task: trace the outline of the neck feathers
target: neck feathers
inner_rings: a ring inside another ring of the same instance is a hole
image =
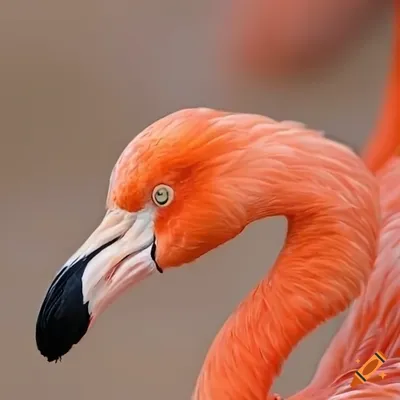
[[[309,140],[305,138],[289,151],[271,154],[271,159],[281,165],[287,179],[273,179],[273,171],[264,178],[264,202],[255,202],[254,219],[280,214],[286,215],[288,222],[288,232],[284,248],[269,274],[246,298],[228,320],[217,336],[207,356],[196,387],[193,399],[200,400],[258,400],[266,397],[275,377],[279,374],[283,363],[297,343],[320,324],[344,310],[360,292],[370,273],[375,257],[378,232],[378,194],[375,181],[357,157],[340,146],[323,139]],[[313,145],[320,141],[320,153]],[[290,173],[293,179],[288,182]],[[321,152],[326,143],[325,152]]]

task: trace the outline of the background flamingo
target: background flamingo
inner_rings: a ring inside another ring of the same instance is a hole
[[[398,315],[398,307],[396,310],[396,305],[398,306],[399,302],[398,295],[398,285],[396,290],[396,282],[390,274],[394,274],[394,268],[396,259],[396,255],[393,251],[393,246],[397,244],[396,238],[396,234],[392,235],[396,228],[396,222],[395,218],[398,211],[396,208],[396,193],[393,193],[393,188],[391,188],[390,196],[382,197],[383,218],[384,224],[382,237],[387,238],[389,237],[389,232],[392,234],[391,239],[382,240],[380,245],[381,255],[377,261],[377,268],[374,272],[367,288],[363,295],[353,309],[352,313],[348,321],[345,325],[340,333],[339,332],[338,338],[345,337],[346,345],[347,345],[349,336],[348,335],[351,325],[355,325],[358,329],[356,330],[359,332],[358,336],[362,343],[370,343],[370,346],[366,346],[372,348],[376,344],[383,344],[386,348],[388,352],[388,356],[390,359],[390,354],[396,355],[395,351],[399,346],[399,343],[395,341],[397,337],[396,332],[398,333],[399,328]],[[361,165],[357,164],[358,161],[355,158],[353,161],[353,156],[340,146],[335,145],[323,139],[319,139],[314,133],[305,131],[304,128],[286,123],[278,124],[271,120],[266,119],[262,117],[257,117],[255,118],[250,116],[220,115],[211,111],[198,110],[199,114],[198,116],[196,111],[191,115],[184,115],[187,113],[176,114],[172,116],[173,121],[171,122],[178,131],[178,127],[180,132],[182,132],[182,126],[179,128],[178,120],[183,125],[185,120],[188,124],[193,123],[192,129],[197,128],[203,124],[208,120],[220,121],[220,124],[224,125],[226,122],[229,127],[223,126],[226,129],[234,127],[237,128],[241,127],[246,128],[257,131],[260,125],[264,128],[262,129],[267,129],[267,131],[264,130],[263,134],[269,133],[268,138],[272,141],[268,143],[274,145],[271,147],[278,146],[282,149],[292,149],[291,144],[295,149],[294,143],[290,143],[290,140],[286,143],[280,141],[283,135],[283,139],[295,139],[299,140],[304,139],[307,144],[307,137],[313,137],[314,147],[317,143],[320,149],[335,151],[339,152],[335,155],[340,161],[342,156],[344,161],[354,163],[352,166],[356,171],[358,167],[361,170],[356,173],[361,175],[357,177],[361,180],[362,181],[366,180],[371,187],[370,188],[372,191],[374,185],[370,179],[369,175],[364,171]],[[328,357],[327,355],[323,360],[321,366],[318,372],[314,381],[306,391],[299,394],[298,396],[303,396],[303,398],[309,398],[311,394],[315,397],[311,397],[312,398],[319,398],[317,396],[322,396],[321,399],[326,398],[331,395],[332,396],[343,396],[341,397],[332,397],[335,398],[350,398],[352,397],[344,397],[343,391],[348,389],[346,389],[346,381],[350,379],[350,376],[352,372],[350,368],[352,363],[355,363],[350,358],[352,354],[356,355],[360,356],[357,347],[358,345],[355,340],[353,345],[354,349],[353,354],[351,351],[350,346],[346,346],[345,350],[349,352],[337,361],[330,359],[330,362],[324,362]],[[353,398],[369,398],[365,396],[370,396],[371,399],[373,395],[379,396],[375,398],[391,398],[387,396],[393,396],[398,395],[398,383],[396,383],[396,372],[397,374],[397,382],[399,381],[398,374],[398,359],[393,358],[392,361],[385,364],[388,375],[388,378],[381,382],[377,382],[375,385],[367,384],[360,389],[363,392],[357,391],[348,391],[347,396],[354,396]],[[113,201],[122,202],[118,204],[124,204],[126,205],[131,202],[130,207],[132,207],[138,203],[135,204],[135,199],[132,200],[131,192],[130,194],[129,189],[128,181],[124,180],[124,174],[126,174],[126,170],[124,173],[124,165],[128,168],[131,164],[132,159],[128,157],[129,155],[129,147],[126,154],[124,154],[126,158],[124,159],[131,162],[121,163],[116,169],[117,172],[113,175],[112,186],[113,190],[111,190],[110,197],[110,205]],[[282,360],[276,360],[280,362],[278,362],[273,366],[269,365],[267,366],[271,368],[266,375],[260,374],[262,375],[259,380],[255,381],[256,376],[247,375],[248,381],[241,384],[245,384],[250,392],[240,392],[239,396],[245,396],[241,398],[261,398],[263,397],[256,397],[258,389],[262,394],[261,386],[266,387],[270,384],[270,380],[272,380],[274,374],[278,372],[279,365]],[[386,169],[382,169],[379,174],[380,182],[381,186],[382,196],[388,193],[388,185],[393,182],[393,178],[398,176],[397,160],[393,160],[387,165]],[[371,250],[372,243],[374,240],[375,231],[376,229],[374,221],[370,221],[368,228],[365,232],[370,232],[370,238],[365,239],[368,243],[367,252],[363,255],[367,260],[364,267],[366,270],[370,262],[373,257],[373,254],[368,254]],[[89,297],[90,295],[94,295],[94,298],[89,301],[89,308],[91,303],[93,304],[91,311],[94,316],[104,307],[105,303],[102,303],[101,290],[97,294],[95,290],[90,293],[89,289],[85,294]],[[368,207],[366,206],[359,208],[365,211],[367,216],[368,214],[371,219],[371,211],[375,209],[373,196],[369,197],[367,194],[363,193],[356,192],[352,194],[354,197],[350,200],[358,202],[357,201],[359,195],[361,200],[365,194],[368,197],[369,205]],[[226,375],[226,382],[231,381],[229,387],[227,386],[220,390],[234,390],[235,385],[239,386],[242,376],[235,375],[235,372],[238,373],[241,371],[237,371],[231,370],[232,374],[230,376]],[[385,291],[385,297],[380,293],[376,293],[375,278],[377,282],[385,282],[387,281],[391,283],[393,287],[393,291],[389,290]],[[237,364],[233,364],[239,369],[243,366],[243,362],[237,362],[240,361],[251,361],[257,363],[261,361],[267,364],[264,359],[261,360],[241,359],[243,356],[240,351],[240,346],[236,346],[231,348],[225,345],[228,350],[232,353],[232,349],[238,348],[238,352],[236,355],[240,359],[236,360]],[[209,390],[214,390],[212,386],[207,386],[207,381],[204,374],[200,378],[198,388],[198,394],[199,398],[208,398],[206,397],[202,397],[202,390],[206,391]],[[160,260],[162,260],[162,244],[162,240],[160,240],[161,244],[159,246],[159,241],[158,236],[156,242],[157,246],[156,253],[156,260],[160,266],[160,269],[167,268],[169,263],[166,261],[164,268]],[[371,299],[375,299],[376,296],[376,302],[372,304],[376,307],[379,301],[380,306],[379,310],[384,313],[378,317],[374,314],[369,312],[369,310],[372,310],[372,307],[368,308],[367,306]],[[331,349],[327,351],[334,351],[330,354],[335,354],[335,357],[338,353],[338,349],[344,352],[343,348],[343,343],[342,346],[339,344],[344,342],[337,338],[333,343]],[[348,302],[357,292],[357,287],[359,282],[352,282],[355,287],[347,293],[349,298],[345,298]],[[274,211],[277,212],[282,211],[278,208],[283,206],[279,204],[279,200],[278,192],[274,193],[278,198],[273,199],[276,203],[272,202],[272,204],[275,208]],[[353,175],[351,178],[344,173],[343,170],[335,171],[335,173],[342,172],[345,178],[343,183],[353,182],[352,181],[357,178]],[[125,226],[128,226],[131,222],[128,217],[128,221],[122,221],[122,225],[117,223],[115,226],[121,231],[123,231]],[[128,258],[118,266],[120,270],[129,267],[129,262],[133,260]],[[210,232],[204,232],[200,230],[198,233],[197,243],[191,245],[195,248],[199,243],[198,238],[203,238],[203,235],[210,234]],[[381,333],[376,328],[383,325],[386,329],[386,333],[384,337],[378,335],[377,333]],[[144,249],[150,249],[146,251],[151,252],[152,247],[150,245],[146,247],[150,242],[151,245],[151,240],[147,241],[145,240],[142,244]],[[202,204],[207,204],[207,201],[211,201],[206,197],[200,196],[200,200],[199,198],[195,199]],[[118,270],[111,269],[111,274],[106,274],[108,278],[112,277],[117,278]],[[177,245],[173,244],[176,245],[170,247],[172,254],[165,254],[164,256],[167,261],[169,256],[173,260],[174,247]],[[161,191],[158,195],[159,198],[163,198],[169,189],[168,187],[160,189],[166,189]],[[337,377],[336,373],[341,371],[345,374],[332,384],[332,380],[329,379],[334,379]],[[144,273],[148,272],[144,264],[140,264],[142,269],[136,270],[136,272]],[[156,125],[152,127],[156,132],[152,134],[156,136],[159,132],[156,128],[163,128],[162,124]],[[165,167],[162,165],[158,165],[156,169],[158,173],[163,173]],[[219,238],[223,237],[228,234],[222,230],[216,233]],[[47,316],[51,318],[46,322],[51,324],[47,326],[47,328],[51,327],[52,322],[51,317],[55,317],[50,312]],[[146,222],[146,218],[149,215],[145,214],[147,215],[143,215],[139,218],[139,222]],[[145,187],[139,187],[140,188],[135,188],[139,194],[144,192]],[[213,348],[207,360],[212,360],[212,357],[216,357],[220,355],[213,355]],[[366,271],[359,271],[354,268],[353,272],[357,272],[361,275],[366,275]],[[391,328],[389,334],[387,331],[387,324],[390,319],[391,323]],[[360,322],[365,320],[365,329],[360,329]],[[91,289],[90,285],[91,283],[88,277],[87,280],[82,282],[88,284],[87,287]],[[188,254],[185,254],[184,260],[185,262],[189,261],[190,257]],[[239,307],[239,312],[246,307],[246,302]],[[104,239],[109,233],[115,234],[120,232],[109,232],[103,237],[99,238],[104,241]],[[329,306],[332,307],[331,313],[335,312],[337,311],[332,309],[335,308],[332,301]],[[68,309],[64,310],[60,310],[64,312],[64,317],[68,317]],[[323,320],[330,316],[329,313],[325,315],[321,315],[322,320]],[[252,345],[263,347],[254,339],[252,340],[257,343],[252,343]],[[191,199],[192,190],[189,190],[187,193],[189,199]],[[244,193],[238,193],[236,189],[235,191],[231,192],[237,196]],[[119,221],[120,216],[111,215],[111,218],[115,218]],[[348,276],[343,276],[343,280],[347,280],[350,276],[353,278],[355,277],[350,275]],[[235,320],[235,316],[233,319],[228,322],[227,328],[229,329],[229,325],[234,323],[230,321]],[[80,251],[84,253],[89,249],[84,247]],[[258,287],[258,292],[256,291],[253,299],[257,297],[257,293],[261,292]],[[357,253],[358,257],[353,259],[354,262],[359,260],[357,258],[362,256]],[[88,265],[94,266],[93,260],[89,261]],[[365,355],[363,349],[361,356],[366,355],[364,356],[368,358],[370,354]],[[221,133],[221,136],[227,136],[222,134],[227,131],[222,130],[218,133]],[[140,139],[134,142],[140,147]],[[95,280],[99,277],[94,276],[90,276],[90,278]],[[57,347],[61,342],[57,344],[58,343],[49,343]],[[142,144],[146,147],[146,140],[142,140]],[[207,374],[207,362],[206,360],[205,370],[205,374]],[[185,236],[184,234],[182,238],[181,246],[186,243],[182,240]],[[106,223],[112,222],[109,217],[106,221]],[[140,137],[146,139],[146,133]],[[268,313],[268,317],[272,317],[272,312]],[[235,197],[233,195],[228,197],[233,200]],[[76,300],[76,297],[70,297],[71,300]],[[178,155],[183,157],[186,155],[178,153]],[[234,165],[229,165],[228,169],[234,167]],[[101,229],[100,234],[107,231],[107,229],[105,231]],[[202,246],[206,246],[206,244],[200,241]],[[385,258],[385,254],[389,254],[389,258]],[[71,290],[77,287],[72,285],[71,285]],[[248,344],[244,343],[245,351]],[[171,120],[167,119],[163,121],[164,123]],[[168,153],[161,153],[164,157]],[[151,136],[147,130],[148,138]],[[292,311],[296,309],[295,307],[288,311]],[[191,149],[196,151],[196,146]],[[194,191],[198,197],[199,196],[198,192]],[[136,276],[131,276],[132,279],[138,277]],[[192,161],[198,161],[195,157]],[[344,168],[344,162],[340,168]],[[323,375],[324,379],[318,379]],[[178,250],[184,250],[179,247],[178,245]],[[64,284],[73,282],[66,281]],[[279,355],[285,356],[284,352]],[[329,162],[332,162],[332,160],[324,160]],[[243,332],[244,334],[248,334],[250,332]],[[144,158],[146,153],[143,150]],[[106,267],[110,267],[112,264],[105,266]],[[98,308],[94,305],[97,303],[98,304]],[[225,379],[220,379],[219,382],[223,381]],[[286,134],[283,134],[284,132],[288,133],[286,138]],[[247,183],[244,180],[242,183],[243,184]],[[281,189],[278,184],[277,189]],[[165,221],[165,217],[160,219]],[[112,291],[110,295],[115,295]],[[236,339],[241,339],[241,337],[236,337]],[[233,349],[233,355],[235,355],[235,351]],[[259,325],[261,322],[259,319],[258,321]],[[197,142],[197,146],[198,145],[202,144]],[[247,190],[248,186],[244,185]],[[163,233],[161,229],[161,237]],[[126,241],[123,245],[127,245]],[[108,282],[112,282],[111,278]],[[327,310],[319,310],[324,312]],[[67,324],[64,328],[68,328]],[[262,352],[259,356],[263,356]],[[237,205],[241,204],[238,201]],[[196,217],[198,218],[202,216],[201,215]],[[54,295],[55,291],[51,292]],[[62,340],[62,337],[57,338]],[[229,393],[225,396],[230,396]],[[121,190],[114,189],[116,188],[121,189]],[[110,251],[108,255],[112,254]],[[393,263],[389,261],[392,259]],[[289,300],[285,298],[284,301]],[[346,304],[340,306],[344,307]],[[49,310],[54,312],[56,310]],[[215,242],[211,245],[214,246]],[[182,119],[178,118],[182,116]],[[270,131],[268,132],[268,126]],[[200,160],[204,162],[204,159]],[[135,236],[138,234],[135,232]],[[168,240],[165,237],[164,240]],[[112,247],[110,244],[110,250]],[[130,250],[129,248],[124,250]],[[74,257],[71,261],[74,261]],[[104,270],[100,271],[104,273]],[[290,272],[289,270],[284,272]],[[324,282],[325,285],[328,282]],[[279,303],[275,305],[279,306]],[[360,316],[360,315],[362,315],[362,320]],[[69,333],[67,330],[65,333]],[[262,346],[264,346],[269,343],[267,343]],[[366,350],[365,353],[369,353]],[[216,385],[219,385],[218,381]],[[202,388],[202,382],[204,386]],[[234,398],[240,398],[238,396]],[[217,398],[223,398],[222,396]],[[231,397],[225,397],[230,399]],[[119,171],[120,174],[116,173]],[[337,263],[338,259],[335,260]],[[372,296],[374,293],[375,297]],[[222,129],[220,125],[219,128]],[[168,161],[173,161],[169,159]],[[262,208],[260,206],[260,211]],[[204,249],[202,247],[202,252]],[[286,305],[286,307],[291,308]],[[382,348],[381,350],[385,352]],[[106,228],[109,228],[107,225]],[[144,253],[145,255],[149,254]],[[307,266],[310,267],[310,264]],[[73,275],[76,277],[76,274]],[[273,287],[271,282],[272,289]],[[262,369],[259,370],[262,372]],[[203,119],[205,116],[205,120]],[[178,149],[180,148],[178,145]],[[149,236],[146,238],[147,240]],[[104,259],[101,261],[105,261]],[[345,271],[346,273],[349,271]],[[66,276],[64,273],[64,277]],[[332,279],[335,277],[331,277]],[[80,286],[84,286],[83,284]],[[251,353],[254,355],[255,353]],[[52,333],[51,331],[48,332]]]
[[[227,67],[234,70],[244,72],[246,76],[262,76],[266,78],[286,78],[312,71],[316,66],[320,67],[330,65],[341,58],[339,56],[343,51],[352,49],[365,29],[371,28],[382,12],[389,3],[375,0],[354,0],[350,2],[343,0],[252,0],[247,1],[233,0],[224,6],[224,16],[221,20],[220,29],[222,41],[219,52],[227,58]]]

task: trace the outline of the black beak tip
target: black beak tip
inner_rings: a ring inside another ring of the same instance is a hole
[[[48,308],[45,301],[38,317],[36,327],[36,344],[38,349],[42,356],[46,358],[48,362],[54,362],[61,361],[61,357],[67,354],[75,344],[79,342],[87,332],[90,322],[90,317],[87,304],[81,304],[79,308],[70,314],[71,309],[60,307],[57,312],[51,312],[52,307]],[[67,314],[62,311],[69,311]]]
[[[72,346],[78,343],[87,332],[91,319],[89,311],[89,304],[84,302],[82,291],[82,275],[86,264],[86,260],[82,260],[63,270],[59,273],[48,290],[38,315],[36,326],[36,344],[39,351],[49,362],[57,361],[71,350]]]
[[[39,352],[50,362],[57,361],[71,350],[71,348],[81,340],[88,330],[91,320],[91,316],[89,312],[89,303],[85,301],[83,295],[82,278],[86,267],[91,260],[104,249],[112,244],[120,238],[118,236],[109,242],[101,246],[90,254],[82,258],[76,260],[69,265],[63,267],[56,276],[47,293],[40,309],[36,325],[36,342]]]

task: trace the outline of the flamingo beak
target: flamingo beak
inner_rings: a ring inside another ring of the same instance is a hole
[[[122,292],[134,284],[153,274],[159,268],[154,260],[155,254],[155,240],[152,214],[148,210],[134,213],[114,209],[107,212],[103,220],[99,226],[81,247],[66,263],[57,274],[48,290],[39,312],[36,327],[36,340],[39,351],[49,362],[58,360],[80,341],[97,316]]]

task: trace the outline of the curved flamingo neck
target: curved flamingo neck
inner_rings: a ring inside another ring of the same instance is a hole
[[[255,288],[233,313],[215,339],[206,358],[193,396],[194,400],[255,400],[266,399],[274,379],[280,372],[282,365],[296,344],[308,333],[325,321],[343,311],[358,294],[362,285],[366,280],[375,257],[375,235],[362,237],[365,228],[351,216],[348,210],[327,208],[322,207],[320,212],[288,218],[288,232],[285,245],[270,273]]]

